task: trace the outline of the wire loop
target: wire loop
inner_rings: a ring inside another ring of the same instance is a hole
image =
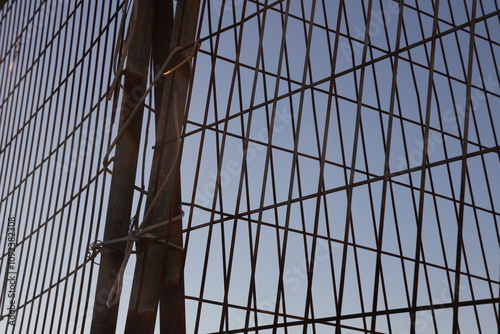
[[[179,221],[184,216],[184,212],[183,212],[169,220],[164,221],[142,228],[139,225],[139,229],[131,231],[126,237],[105,241],[96,241],[90,245],[89,250],[90,255],[88,257],[93,260],[101,251],[104,248],[108,248],[116,250],[108,246],[118,243],[126,242],[126,245],[124,253],[124,259],[116,277],[115,281],[109,294],[107,301],[107,306],[110,308],[116,306],[119,301],[123,284],[123,278],[125,269],[131,254],[132,254],[133,244],[145,239],[152,241],[160,242],[179,251],[184,252],[184,249],[180,246],[166,241],[168,236],[159,237],[154,235],[149,232],[155,229],[166,226],[172,222]]]

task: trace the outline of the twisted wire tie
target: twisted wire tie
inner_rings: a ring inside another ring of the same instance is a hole
[[[107,246],[122,242],[127,242],[123,261],[107,300],[107,306],[111,308],[117,305],[119,301],[123,284],[123,278],[125,269],[131,254],[132,253],[133,243],[144,239],[148,239],[160,242],[184,253],[184,248],[178,245],[166,241],[166,237],[158,237],[148,232],[167,225],[172,222],[178,221],[184,216],[184,212],[183,212],[169,220],[164,221],[145,227],[146,228],[131,231],[126,237],[105,241],[96,241],[89,246],[93,253],[89,256],[93,259],[99,252],[103,248],[110,248]]]

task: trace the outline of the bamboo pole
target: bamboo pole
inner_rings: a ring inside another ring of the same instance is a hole
[[[104,242],[127,236],[130,221],[136,172],[143,113],[141,107],[116,144],[113,169],[104,236]],[[145,92],[151,46],[155,0],[138,0],[136,5],[137,13],[126,65],[124,89],[120,117],[120,130]],[[118,306],[109,308],[106,303],[116,277],[124,258],[125,243],[118,243],[113,245],[113,249],[104,247],[101,251],[101,255],[91,328],[91,334],[104,333],[115,333],[118,311]]]
[[[184,256],[182,250],[182,220],[177,220],[162,228],[155,229],[150,232],[159,237],[167,236],[167,242],[178,247],[168,246],[159,242],[146,239],[139,242],[137,246],[137,259],[126,327],[126,333],[153,333],[159,301],[160,303],[160,328],[162,334],[185,333],[184,283],[182,279]],[[180,180],[179,163],[176,159],[178,147],[176,139],[183,120],[188,87],[191,74],[187,63],[166,77],[161,99],[155,96],[158,110],[156,114],[157,125],[156,142],[149,188],[148,207],[151,203],[153,196],[158,196],[158,200],[153,210],[148,224],[157,224],[177,216],[181,213]],[[193,44],[198,18],[199,0],[186,0],[177,2],[172,38],[171,52],[178,46],[184,46]],[[168,21],[167,8],[157,9],[157,19]],[[171,68],[183,60],[186,55],[180,51],[173,59]],[[166,46],[158,37],[154,42],[159,49]],[[155,61],[160,63],[164,58],[155,53]],[[168,182],[162,192],[158,190],[164,182]],[[172,169],[174,169],[172,176],[165,181]],[[169,30],[163,27],[162,31]]]

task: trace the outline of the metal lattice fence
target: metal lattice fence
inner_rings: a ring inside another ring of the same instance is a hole
[[[98,332],[91,319],[116,317],[116,332],[132,332],[146,295],[154,296],[154,311],[148,318],[157,333],[173,326],[165,320],[163,308],[172,307],[188,333],[495,333],[500,330],[500,150],[498,132],[500,128],[500,10],[497,0],[430,1],[356,0],[247,0],[163,1],[0,0],[0,229],[1,330],[10,333],[83,333]],[[135,167],[134,159],[120,154],[120,139],[129,137],[129,130],[139,136],[132,146],[138,161],[130,180],[130,213],[114,206],[112,196],[122,196],[114,185],[122,168]],[[173,265],[180,268],[181,299],[164,299],[163,276],[174,275]],[[105,233],[113,209],[124,216],[118,239],[108,240]],[[160,272],[160,283],[142,284],[148,265]],[[134,83],[134,60],[144,63],[144,84]],[[99,274],[109,268],[112,280],[98,288]],[[152,263],[146,256],[156,248],[163,257]],[[123,272],[108,267],[107,257],[115,258]],[[120,282],[122,287],[115,296],[109,287]],[[165,176],[159,161],[170,161]],[[197,20],[183,20],[190,12]],[[139,106],[126,106],[129,98]]]

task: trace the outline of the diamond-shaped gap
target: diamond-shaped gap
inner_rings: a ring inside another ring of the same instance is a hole
[[[200,268],[203,268],[204,260],[204,256],[200,256],[200,254],[205,254],[205,250],[207,242],[208,233],[208,229],[195,229],[190,232],[190,236],[186,256],[185,266],[185,270],[191,270],[188,272],[199,272]],[[202,275],[190,275],[185,277],[185,281],[186,295],[191,296],[199,296],[201,285]]]
[[[299,135],[298,148],[299,152],[310,152],[310,154],[316,157],[318,156],[317,132],[316,125],[314,121],[314,116],[312,110],[309,109],[312,103],[310,91],[306,91],[304,94],[304,102],[302,107],[301,116],[300,132]]]
[[[207,116],[207,125],[212,124],[219,120],[219,103],[220,97],[218,96],[219,92],[218,84],[219,80],[216,75],[214,79],[215,85],[215,90],[212,84],[209,85],[213,87],[208,92],[210,95],[207,96],[206,101],[204,101],[204,105],[202,110],[205,110],[205,114],[203,117]],[[216,118],[216,111],[217,113],[217,121]],[[205,119],[201,118],[200,121]],[[225,111],[225,108],[222,109]]]
[[[356,110],[356,104],[339,100],[339,116],[336,122],[340,123],[339,127],[341,130],[343,149],[346,163],[350,166],[353,147],[354,135],[355,130]]]
[[[358,280],[357,270],[355,260],[353,247],[349,246],[347,249],[347,256],[345,266],[345,275],[343,291],[340,290],[340,285],[341,267],[343,264],[341,259],[335,265],[337,289],[339,296],[343,293],[342,315],[360,313],[362,312],[361,305],[361,301],[365,302],[365,296],[361,297],[359,289],[361,284],[361,292],[364,293],[363,288],[363,283]],[[349,324],[349,321],[342,321],[343,324]],[[356,247],[356,252],[359,254],[360,249]],[[374,284],[370,283],[370,287]],[[351,326],[356,324],[351,323]],[[365,309],[367,306],[365,303]]]
[[[380,102],[380,108],[388,113],[390,109],[390,101],[392,90],[392,75],[387,75],[393,72],[393,67],[390,59],[385,59],[375,63],[375,69],[377,77],[376,83],[375,83],[378,87],[378,95]],[[395,98],[394,107],[394,111],[396,115],[396,110],[396,100]],[[401,75],[399,71],[399,64],[398,66],[398,76]],[[374,107],[378,107],[378,103],[373,105]],[[399,60],[400,64],[403,61]]]
[[[409,274],[402,265],[401,260],[395,256],[381,255],[381,272],[383,273],[385,289],[386,289],[386,296],[388,305],[387,308],[391,309],[408,307],[408,302],[411,302],[411,298],[412,278]],[[381,279],[380,284],[379,298],[383,298],[382,285],[382,281]],[[385,305],[379,300],[379,309],[385,308]]]
[[[272,79],[265,81],[264,77],[268,78],[260,71],[256,79],[255,86],[255,90],[252,86],[253,102],[253,106],[258,106],[263,104],[268,105],[267,100],[268,102],[269,97],[267,94],[270,88],[266,85],[270,82],[272,83]],[[261,67],[262,69],[262,65],[261,63]]]
[[[441,50],[441,48],[445,50],[444,59],[448,65],[447,69],[449,72],[450,77],[459,78],[463,78],[463,68],[461,64],[460,57],[461,53],[458,48],[456,36],[455,34],[448,34],[438,39],[437,49]],[[445,69],[441,69],[445,73],[447,73]],[[466,59],[463,60],[466,61]]]
[[[242,149],[242,143],[246,136],[248,114],[240,114],[239,116],[226,118],[219,126],[219,134],[221,137],[226,126],[227,133],[226,137],[230,137],[237,141],[231,141],[230,147],[226,147],[226,150],[229,149],[233,151],[237,150],[237,151],[241,156],[243,152]]]
[[[246,21],[243,29],[241,45],[240,54],[240,62],[248,65],[253,67],[256,65],[257,57],[259,50],[259,43],[260,39],[259,28],[259,23],[256,15]],[[261,19],[262,22],[262,13],[260,13]]]
[[[446,71],[446,65],[450,66],[449,64],[445,64],[445,57],[447,62],[453,59],[450,54],[449,54],[447,49],[442,49],[439,44],[439,41],[437,41],[435,50],[434,59],[434,69],[436,73],[445,73]],[[431,50],[429,47],[429,55]],[[442,53],[446,51],[446,55]]]
[[[451,7],[450,9],[452,13],[454,20],[454,25],[458,25],[469,22],[470,18],[468,17],[470,16],[469,12],[465,6],[465,2],[459,5],[453,6],[449,4],[447,5]],[[446,6],[444,3],[441,7]],[[469,6],[469,11],[471,8],[471,6]]]
[[[288,98],[278,101],[275,111],[275,118],[273,132],[272,144],[285,150],[290,150],[293,152],[294,147],[294,143],[292,117],[292,110],[290,106],[290,102]]]
[[[430,278],[427,282],[424,266],[421,262],[419,268],[418,277],[416,278],[417,282],[417,306],[427,305],[431,304],[430,298],[433,298],[432,294],[429,298],[430,292],[430,288],[427,283],[428,282],[432,285]],[[410,277],[411,287],[410,294],[414,295],[413,294],[413,287],[414,273],[412,272]],[[410,267],[414,268],[415,264],[411,262]],[[422,260],[422,256],[420,254],[420,260]],[[426,255],[428,252],[423,251]]]
[[[363,295],[363,301],[366,309],[371,310],[373,305],[374,293],[374,282],[376,262],[376,252],[367,249],[357,248],[357,252],[359,269],[359,274],[360,276]],[[383,297],[381,292],[378,296],[378,303]],[[379,281],[379,290],[381,285]]]
[[[460,159],[459,161],[455,161],[450,163],[449,165],[450,175],[450,182],[451,182],[454,193],[454,197],[453,197],[457,202],[454,204],[458,207],[458,203],[460,196],[461,179],[462,163]],[[470,199],[466,199],[466,203],[470,203]],[[466,193],[467,195],[467,190]]]
[[[318,185],[320,173],[320,169],[319,160],[309,158],[300,156],[298,159],[298,167],[297,172],[300,172],[300,176],[302,195],[304,196],[313,195],[318,192]]]
[[[434,15],[437,8],[435,8],[434,4],[428,3],[420,3],[416,1],[415,5],[417,9],[417,19],[419,30],[423,30],[423,37],[420,33],[418,36],[423,39],[432,37],[433,19]],[[445,6],[445,4],[441,3],[440,6]]]
[[[459,308],[460,317],[459,315],[458,319],[460,331],[473,333],[474,332],[478,332],[479,330],[476,319],[478,313],[475,307],[471,306],[463,306]],[[497,325],[492,322],[493,318],[489,322],[490,327],[494,329]],[[465,321],[464,319],[469,319],[469,321]],[[488,328],[489,326],[485,327]],[[474,321],[471,320],[474,319]]]
[[[251,198],[252,208],[256,208],[260,205],[261,201],[261,195],[263,186],[266,186],[262,176],[265,168],[266,154],[261,151],[257,151],[257,146],[251,142],[249,145],[247,159],[247,167],[249,194]]]
[[[248,288],[250,283],[251,269],[251,256],[249,240],[251,234],[252,241],[255,242],[255,232],[256,226],[248,221],[246,215],[240,219],[238,219],[234,228],[236,228],[236,234],[234,246],[233,263],[229,292],[230,298],[235,304],[246,305],[248,294]],[[231,224],[233,224],[233,220],[230,220]],[[227,242],[229,242],[229,238],[226,238]],[[252,248],[255,246],[252,243]]]
[[[500,36],[499,36],[496,34],[492,33],[498,26],[498,20],[495,20],[495,16],[490,18],[483,21],[486,26],[487,24],[488,29],[490,33],[489,38],[492,42],[496,43],[500,43]],[[493,4],[488,3],[487,5],[486,3],[482,5],[490,6]],[[495,8],[494,10],[488,12],[490,12],[496,10]],[[475,24],[480,24],[479,22]]]
[[[215,134],[212,132],[206,132],[205,138],[203,143],[204,147],[200,161],[200,170],[197,187],[197,198],[196,202],[201,205],[210,208],[212,204],[215,188],[215,184],[214,180],[210,178],[210,172],[216,173],[218,168],[217,163],[217,158],[215,142]]]
[[[273,156],[274,178],[274,183],[276,187],[276,193],[277,201],[280,202],[286,201],[288,197],[288,190],[290,186],[290,175],[292,167],[292,161],[293,155],[289,153],[276,149],[273,149],[272,152]],[[271,177],[271,167],[269,166],[267,186],[270,192],[272,190]],[[266,202],[272,201],[272,197],[266,197]]]
[[[492,95],[488,93],[488,100],[490,104],[490,108],[491,112],[490,114],[492,119],[491,127],[495,129],[494,130],[496,136],[495,138],[497,142],[499,140],[500,132],[500,113],[496,113],[492,111],[494,110],[498,110],[500,106],[500,98]],[[489,84],[493,87],[490,88],[491,91],[498,91],[498,83],[494,83],[494,81],[493,81]]]
[[[243,0],[235,0],[227,1],[221,0],[223,1],[215,1],[210,3],[211,7],[212,16],[212,20],[219,24],[220,16],[222,15],[222,30],[228,26],[232,25],[239,21],[242,15],[243,5]],[[247,4],[246,12],[248,12],[248,7],[249,9],[253,4]],[[233,14],[236,19],[236,22],[234,21]],[[221,7],[224,5],[223,10]]]
[[[436,210],[432,197],[429,194],[425,199],[423,210],[422,227],[422,247],[424,250],[426,257],[426,261],[438,265],[444,265],[443,252],[441,246],[441,238],[444,231],[444,238],[450,238],[451,234],[443,228],[443,224],[448,224],[442,219],[438,220],[441,225],[441,235],[439,229]],[[454,220],[450,216],[447,220]]]
[[[399,105],[395,110],[395,114],[400,115],[403,117],[407,118],[411,115],[418,115],[418,103],[417,92],[412,82],[410,81],[412,77],[412,68],[410,64],[406,61],[401,61],[400,59],[398,66],[397,86],[398,94],[398,99],[396,100]],[[422,94],[419,90],[418,93]]]
[[[371,173],[366,156],[366,141],[363,141],[363,133],[360,128],[359,132],[359,136],[356,149],[356,151],[352,153],[356,154],[356,159],[355,164],[350,166],[349,171],[349,180],[351,173],[354,173],[354,184],[361,182],[365,182],[369,178],[369,174]]]
[[[372,210],[369,197],[369,191],[367,186],[361,186],[353,188],[352,198],[351,215],[353,223],[356,241],[357,244],[373,248],[377,247],[376,246],[373,229],[373,220],[371,214]]]
[[[333,287],[334,287],[332,267],[331,266],[337,259],[339,244],[334,242],[328,241],[322,238],[318,238],[317,242],[315,260],[315,274],[318,273],[317,280],[319,281],[313,281],[313,294],[319,293],[322,289],[327,296],[321,296],[321,300],[324,297],[333,303],[335,299],[333,298],[334,292]],[[334,305],[330,304],[330,310],[334,309]],[[328,301],[325,301],[325,305],[327,305]],[[326,310],[322,306],[322,310]]]
[[[488,72],[484,70],[494,68],[495,56],[492,50],[493,43],[483,39],[475,38],[474,42],[475,50],[479,51],[474,54],[474,57],[472,81],[473,85],[483,88],[483,81],[486,89],[491,88],[491,84],[486,84],[491,82],[493,74]],[[478,91],[472,95],[479,99],[482,103],[483,101]],[[479,60],[480,67],[477,65]]]
[[[335,218],[331,215],[330,208],[325,208],[325,203],[327,203],[325,198],[321,198],[319,202],[319,210],[317,218],[316,216],[316,211],[312,217],[313,221],[317,220],[317,234],[319,237],[317,241],[318,253],[318,257],[322,258],[321,262],[322,261],[327,261],[327,257],[329,260],[330,253],[330,249],[327,238],[332,238],[333,234],[331,230],[330,221]],[[331,248],[332,254],[335,249],[335,244],[331,244]],[[317,203],[317,199],[314,199],[314,208],[316,208]]]
[[[391,326],[392,331],[396,333],[410,332],[410,321],[409,316],[406,312],[401,314],[393,314],[389,315]],[[406,308],[409,305],[405,305]]]
[[[496,238],[496,232],[495,225],[496,221],[493,219],[491,215],[483,211],[477,210],[478,219],[481,223],[479,225],[480,234],[484,247],[486,253],[489,254],[493,252],[498,252],[498,249],[495,243],[497,239]],[[500,264],[495,259],[491,257],[486,257],[486,265],[490,275],[494,275],[494,273],[498,273],[500,268]]]
[[[304,307],[306,298],[307,284],[307,270],[305,262],[305,256],[303,244],[303,236],[298,233],[288,233],[288,242],[283,280],[287,314],[300,315],[304,314]]]
[[[390,27],[391,23],[397,28],[397,23],[393,23],[392,16],[389,11],[384,11],[384,18],[382,15],[382,11],[381,6],[383,7],[382,1],[381,3],[376,1],[372,3],[372,9],[370,21],[369,36],[370,40],[370,44],[372,47],[379,48],[383,50],[387,50],[386,30]],[[396,22],[397,22],[397,15],[396,17]],[[365,7],[368,9],[368,6]]]
[[[397,226],[402,244],[401,244],[404,256],[413,257],[415,250],[416,222],[414,214],[414,208],[412,202],[413,201],[412,197],[411,188],[395,185],[393,186],[395,205],[395,217],[397,217]]]
[[[394,208],[392,198],[391,188],[391,184],[388,184],[385,207],[381,208],[376,208],[377,230],[377,238],[381,235],[382,241],[382,250],[395,254],[399,254],[399,244],[401,241],[401,239],[398,240],[398,232],[396,229],[396,220],[394,216]],[[380,232],[382,223],[380,219],[380,213],[382,209],[384,213],[383,226],[383,233]]]
[[[456,125],[454,108],[454,104],[458,103],[457,97],[463,96],[461,94],[457,94],[457,91],[451,92],[448,83],[445,77],[437,74],[434,78],[434,86],[436,90],[437,100],[433,97],[433,111],[436,110],[436,112],[431,112],[430,126],[433,128],[454,133],[456,129]]]
[[[185,138],[183,144],[183,148],[181,164],[181,175],[182,179],[183,189],[192,189],[196,172],[196,166],[198,158],[200,143],[202,132],[197,132]],[[194,129],[198,129],[198,126],[190,126],[188,123],[187,128],[189,133],[190,128]]]
[[[278,161],[273,155],[272,162],[270,158],[267,168],[267,179],[265,182],[265,189],[264,200],[263,204],[265,207],[274,205],[278,200],[279,196],[284,194],[286,188],[280,188],[276,186],[276,182],[275,180],[280,172],[280,168],[276,168],[274,164]]]
[[[429,133],[427,143],[427,153],[428,159],[430,163],[438,162],[446,159],[442,137],[439,132],[434,130],[430,130]],[[420,146],[424,146],[424,142],[417,141],[416,144]]]
[[[256,154],[261,155],[265,155],[267,146],[269,142],[268,123],[268,110],[264,107],[253,110],[251,122],[250,134],[250,138],[255,149]]]
[[[408,110],[414,111],[413,113],[403,112],[403,116],[410,119],[420,123],[423,125],[425,124],[425,120],[427,108],[428,100],[428,85],[429,71],[427,68],[418,66],[413,66],[413,71],[411,75],[412,80],[411,89],[418,90],[418,95],[416,101],[414,102],[416,107]],[[431,97],[431,112],[435,112],[435,98],[434,93]],[[425,60],[424,61],[424,66],[428,66]],[[433,78],[437,77],[435,72]],[[407,104],[404,108],[405,112],[406,110]]]
[[[344,132],[341,124],[339,124],[339,116],[342,116],[342,112],[336,110],[336,106],[332,104],[332,108],[330,122],[328,129],[328,144],[325,157],[328,165],[329,164],[335,163],[341,166],[345,165],[344,164],[342,152],[347,153],[343,149],[343,139],[341,135],[340,131]],[[352,107],[352,104],[347,106]],[[335,103],[335,101],[332,102]]]
[[[491,304],[489,305],[478,305],[477,308],[477,313],[479,321],[481,328],[487,329],[488,328],[495,328],[495,326],[497,326],[495,318],[496,319],[495,309]],[[476,329],[473,330],[477,330],[477,327]]]
[[[200,324],[203,324],[203,331],[210,332],[216,332],[219,330],[220,320],[222,312],[222,306],[216,305],[212,303],[207,302],[202,304],[201,312],[200,317]]]
[[[316,149],[311,151],[311,154],[321,156],[320,152],[323,148],[323,144],[325,133],[335,120],[335,107],[333,97],[331,101],[330,110],[328,110],[328,102],[329,98],[328,94],[329,86],[328,82],[317,86],[316,89],[309,92],[315,107],[314,114],[311,110],[311,116],[314,132],[309,135],[314,137],[314,142],[318,141],[320,143],[315,145]],[[329,118],[327,124],[327,115],[329,112]]]
[[[269,109],[271,114],[272,104],[271,100],[272,101],[275,95],[276,91],[276,76],[274,72],[276,72],[275,68],[271,69],[270,69],[266,65],[266,75],[262,74],[261,76],[265,78],[265,86],[264,84],[264,80],[262,79],[264,89],[262,90],[265,94],[265,100],[262,102],[265,102]],[[278,89],[279,91],[279,86]]]
[[[224,210],[227,212],[233,212],[239,196],[240,180],[241,178],[243,159],[241,147],[242,147],[241,139],[228,136],[226,139],[226,149],[224,153],[224,158],[220,170],[220,186],[223,196]],[[215,182],[217,179],[217,171],[210,171],[209,174],[210,178]]]
[[[348,98],[350,102],[356,103],[357,99],[357,88],[356,84],[358,81],[354,81],[354,72],[339,76],[335,80],[336,90],[336,94],[344,100]],[[334,92],[335,94],[335,89]]]
[[[302,217],[301,213],[300,204],[296,202],[292,202],[289,206],[288,204],[282,206],[280,209],[280,224],[283,226],[287,226],[288,223],[288,228],[292,229],[296,231],[303,231],[302,222]],[[288,218],[287,222],[287,214],[289,211]]]
[[[398,25],[400,6],[395,2],[391,1],[387,1],[382,4],[382,9],[385,21],[384,27],[389,37],[389,51],[394,51],[396,48],[396,40],[398,29]],[[400,47],[402,47],[404,43],[404,38],[402,34],[403,32],[401,26],[401,34]],[[403,8],[403,12],[410,9],[407,8]],[[380,19],[377,20],[381,21]]]
[[[288,101],[289,97],[284,95],[288,95],[295,92],[301,88],[300,82],[292,79],[289,75],[285,61],[283,61],[280,79],[277,96],[279,101]],[[271,99],[273,99],[275,94],[274,87],[273,85]]]
[[[212,87],[212,92],[216,97],[216,102],[218,118],[219,120],[227,116],[228,110],[227,111],[229,100],[230,94],[237,94],[236,88],[232,80],[233,78],[233,72],[234,66],[230,63],[221,61],[217,63],[216,68],[215,79],[215,86]],[[213,108],[215,103],[215,102],[211,104]]]
[[[423,141],[422,126],[413,122],[403,122],[403,131],[406,141],[406,147],[404,151],[404,156],[403,160],[407,161],[406,160],[406,156],[408,158],[409,168],[420,167],[422,163],[423,147]]]
[[[194,74],[193,84],[192,89],[193,94],[190,101],[190,118],[196,115],[201,114],[201,116],[196,116],[203,120],[203,113],[201,112],[205,110],[206,98],[210,87],[209,82],[212,61],[211,58],[203,53],[199,52],[196,59],[196,68]],[[198,98],[193,98],[196,96]]]
[[[346,168],[341,165],[337,164],[333,164],[327,163],[324,168],[324,176],[323,181],[324,179],[325,190],[327,193],[338,192],[345,192],[345,188],[348,182],[345,177]]]
[[[334,287],[330,263],[329,251],[322,248],[319,238],[316,248],[316,254],[314,266],[313,277],[311,288],[312,293],[311,298],[312,304],[314,308],[314,315],[316,318],[327,317],[331,316],[335,312],[334,300],[335,302],[333,287]],[[306,285],[309,282],[305,281]],[[310,265],[311,261],[309,261]]]
[[[293,2],[290,3],[289,11],[289,15],[292,16],[296,16],[301,18],[302,17],[302,13],[301,4],[300,2],[295,3]]]
[[[345,228],[346,216],[347,200],[347,196],[345,190],[340,191],[331,193],[326,196],[329,217],[329,226],[331,235],[331,239],[332,238],[339,241],[343,241]]]
[[[290,71],[290,75],[291,79],[299,82],[303,82],[302,81],[304,66],[306,46],[306,43],[303,30],[302,22],[295,18],[289,17],[287,27],[286,40],[287,46],[287,50]]]
[[[348,18],[349,18],[346,22],[349,27],[349,33],[351,37],[359,40],[363,43],[365,32],[365,27],[366,23],[363,15],[360,14],[364,12],[363,11],[361,2],[350,1],[344,3],[344,8]],[[352,15],[352,13],[358,13],[361,15]],[[343,19],[345,20],[345,15],[343,15]]]
[[[278,286],[279,268],[278,250],[275,232],[275,228],[262,225],[261,229],[255,279],[256,277],[256,282],[260,282],[256,291],[257,293],[257,301],[259,308],[269,299],[273,300],[274,289]]]
[[[335,73],[341,73],[350,70],[353,66],[353,53],[359,49],[354,49],[349,42],[348,38],[341,35],[339,38],[339,42],[337,50],[337,56],[335,66]],[[334,43],[336,36],[335,32],[330,32],[329,37],[332,44]],[[333,60],[333,54],[332,55],[332,62]],[[334,52],[336,50],[331,50]]]
[[[488,177],[484,174],[483,163],[481,157],[475,157],[467,159],[467,166],[468,170],[467,179],[467,187],[466,191],[468,200],[472,203],[472,196],[473,198],[473,202],[476,206],[484,208],[490,207],[490,195],[488,191],[488,183],[487,185]]]
[[[465,77],[467,72],[469,48],[470,44],[470,35],[468,32],[462,31],[457,31],[456,33],[456,37],[458,45],[457,46],[459,53],[457,56],[457,61],[459,60],[463,61],[463,66],[459,63],[462,70],[462,75],[458,76],[457,79],[464,80]],[[459,58],[461,55],[461,59]]]
[[[248,111],[251,107],[255,106],[255,100],[251,106],[252,100],[252,94],[254,94],[254,90],[253,90],[255,71],[248,68],[240,65],[239,69],[240,73],[239,77],[236,81],[241,82],[241,90],[238,90],[238,100],[240,97],[240,91],[241,93],[241,102],[243,109],[241,111]],[[259,80],[258,78],[255,80]],[[239,101],[238,104],[239,106]]]
[[[311,66],[311,73],[313,82],[324,78],[331,75],[331,70],[332,66],[331,61],[331,56],[329,50],[326,46],[328,45],[327,34],[325,30],[321,28],[315,26],[312,32],[311,49],[309,58]],[[332,49],[333,47],[333,41],[330,42]],[[317,51],[322,50],[321,53]]]
[[[386,150],[384,145],[384,141],[381,125],[381,118],[378,112],[366,108],[362,108],[362,114],[363,136],[364,144],[366,152],[368,166],[370,173],[378,175],[383,175],[384,171],[385,158]]]
[[[394,117],[393,123],[390,158],[390,169],[391,173],[403,171],[409,168],[406,158],[407,150],[405,150],[406,141],[408,140],[405,132],[403,128],[405,124],[399,119]],[[408,182],[409,177],[408,174],[404,174],[394,177],[393,179],[399,182]]]
[[[266,19],[264,32],[263,39],[264,58],[266,70],[273,73],[276,73],[278,66],[280,50],[284,32],[283,31],[282,21],[282,17],[279,12],[275,11],[269,10],[266,15]]]
[[[487,281],[487,280],[486,276],[481,276],[482,280],[475,277],[470,278],[471,283],[472,285],[472,289],[474,293],[474,298],[477,300],[485,300],[497,297],[498,291],[495,290],[496,286],[492,283]],[[491,305],[488,306],[491,307]]]
[[[477,226],[480,222],[475,221],[474,213],[472,208],[465,208],[464,213],[463,229],[462,233],[463,239],[463,255],[462,260],[465,264],[465,258],[467,258],[468,269],[471,274],[486,278],[486,273],[483,252],[484,248],[481,247],[481,239],[479,238]]]
[[[471,94],[474,107],[470,108],[469,129],[469,140],[488,147],[494,147],[497,143],[493,129],[493,123],[492,125],[490,116],[493,111],[489,108],[484,99],[484,95],[474,88]]]
[[[430,172],[433,180],[434,191],[438,196],[442,196],[451,197],[452,195],[448,178],[449,177],[448,170],[446,165],[438,165],[440,166],[433,167]]]
[[[301,225],[300,230],[309,233],[314,233],[315,229],[315,224],[320,224],[318,219],[316,223],[316,214],[315,216],[317,202],[316,198],[312,198],[303,201],[298,205],[301,205],[303,209],[304,215],[300,217]],[[308,248],[310,250],[311,244],[309,239]]]

